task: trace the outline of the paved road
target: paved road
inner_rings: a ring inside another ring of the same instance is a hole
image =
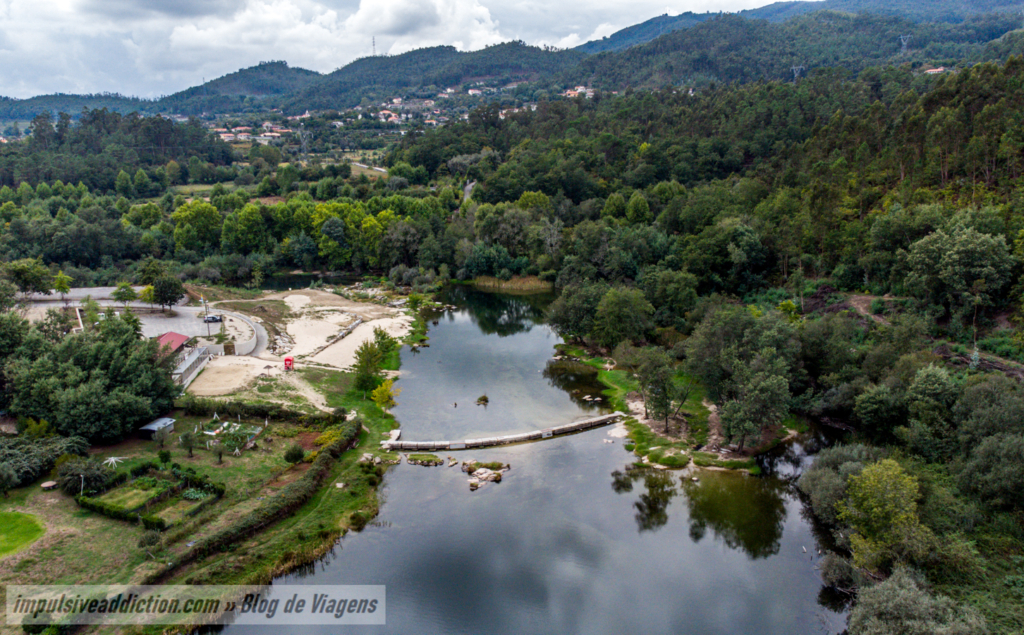
[[[91,287],[89,288],[72,288],[63,301],[58,293],[53,293],[49,295],[33,294],[26,297],[29,303],[45,308],[51,308],[63,306],[65,300],[69,306],[79,306],[86,297],[90,297],[104,306],[112,304],[121,305],[109,297],[118,287]],[[129,303],[129,306],[143,308],[155,308],[151,305],[137,301]],[[179,306],[188,301],[187,295],[179,302]],[[137,293],[143,290],[142,286],[133,287]]]
[[[198,315],[204,310],[200,307],[177,306],[174,310],[174,317],[159,313],[139,315],[143,328],[143,336],[148,337],[154,337],[170,331],[192,336],[206,336],[219,330],[219,324],[215,323],[208,324],[203,322]],[[233,319],[243,321],[253,327],[257,340],[256,349],[249,355],[258,356],[267,350],[268,342],[268,334],[262,325],[251,318],[234,312],[223,311],[214,306],[211,313],[225,316],[225,319]]]
[[[175,316],[159,313],[139,313],[144,337],[155,337],[171,331],[191,336],[205,336],[219,330],[219,325],[210,323],[209,327],[197,316],[203,311],[202,307],[184,306],[187,296],[174,309]],[[110,299],[110,295],[118,287],[91,287],[89,288],[74,288],[64,297],[69,306],[79,306],[87,296],[95,300],[102,306],[122,306]],[[250,317],[212,307],[214,312],[247,322],[254,329],[257,339],[257,345],[251,355],[257,357],[267,350],[269,340],[265,328]],[[27,298],[32,307],[44,311],[49,308],[55,308],[65,305],[58,294],[45,295],[33,294]],[[135,308],[154,309],[152,305],[140,302],[130,302],[129,306]],[[144,287],[134,287],[138,292]]]

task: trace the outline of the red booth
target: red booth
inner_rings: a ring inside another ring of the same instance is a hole
[[[290,357],[285,357],[284,362],[284,367],[286,371],[294,370],[294,358],[289,356]]]

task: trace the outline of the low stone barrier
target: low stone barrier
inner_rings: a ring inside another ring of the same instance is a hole
[[[450,450],[466,450],[530,442],[578,432],[612,423],[627,415],[621,412],[616,412],[611,414],[575,422],[565,425],[547,429],[507,435],[452,441],[409,441],[387,440],[381,442],[381,446],[386,450],[423,451]]]

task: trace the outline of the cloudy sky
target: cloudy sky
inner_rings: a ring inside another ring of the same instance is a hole
[[[77,93],[114,92],[149,97],[168,94],[262,61],[275,60],[327,73],[371,52],[371,38],[375,36],[378,53],[399,53],[419,47],[446,44],[468,51],[510,39],[570,47],[664,13],[731,11],[766,5],[768,0],[552,0],[0,0],[0,95],[21,98],[54,92]]]

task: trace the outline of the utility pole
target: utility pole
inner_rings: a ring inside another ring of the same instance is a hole
[[[802,66],[793,66],[791,69],[794,75],[794,82],[797,80],[801,73],[805,71],[805,67],[801,65]]]
[[[372,39],[372,56],[375,57],[376,57],[375,46],[375,35]]]
[[[900,39],[902,46],[901,54],[905,55],[908,50],[908,46],[912,39],[912,35],[901,35]]]

